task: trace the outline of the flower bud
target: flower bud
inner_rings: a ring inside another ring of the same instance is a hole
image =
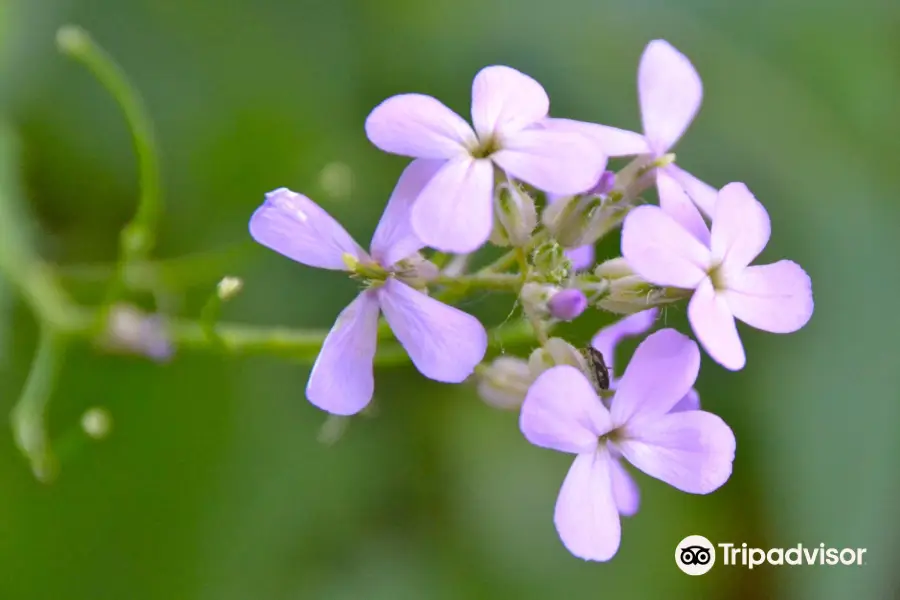
[[[611,280],[634,275],[634,272],[623,257],[618,257],[605,261],[596,267],[593,274],[597,277]]]
[[[551,298],[560,291],[560,288],[552,285],[542,284],[534,282],[529,282],[522,286],[519,297],[525,310],[530,314],[540,317],[545,318],[550,316],[549,303]]]
[[[243,287],[243,280],[237,277],[228,276],[221,279],[217,285],[217,294],[220,300],[225,301],[230,300],[239,294]]]
[[[675,288],[660,287],[652,284],[635,275],[632,275],[611,280],[609,293],[598,302],[599,307],[610,312],[626,315],[635,313],[650,308],[677,302],[689,297],[692,291]]]
[[[587,307],[588,301],[584,293],[578,289],[572,288],[562,290],[551,297],[548,304],[548,308],[551,315],[555,318],[562,321],[572,321],[583,313]]]
[[[603,172],[594,187],[586,192],[587,195],[607,195],[616,187],[616,174],[613,172],[608,170]]]
[[[612,201],[609,197],[601,195],[582,195],[561,199],[546,207],[542,215],[543,222],[563,247],[572,248],[592,244],[620,225],[632,207],[626,203]]]
[[[485,402],[497,408],[504,409],[516,409],[522,404],[528,389],[534,379],[527,362],[519,358],[502,356],[497,358],[479,373],[477,388],[479,394]]]
[[[82,430],[90,437],[96,440],[101,440],[108,436],[112,427],[112,419],[108,411],[103,408],[95,407],[86,411],[83,415],[81,421]]]
[[[173,353],[173,349],[167,329],[163,320],[157,315],[147,315],[131,305],[120,304],[112,307],[109,313],[106,335],[103,342],[108,349],[121,352],[143,355],[157,361],[164,361],[170,359]]]
[[[523,247],[530,241],[531,235],[537,224],[537,213],[533,198],[516,184],[511,182],[504,182],[498,186],[494,201],[495,219],[490,241],[499,246],[508,246]]]
[[[555,366],[564,365],[571,365],[586,373],[586,364],[582,355],[576,348],[564,340],[555,337],[549,339],[544,346],[533,351],[528,360],[528,365],[532,376],[536,378],[545,371]]]
[[[564,248],[558,243],[552,240],[539,244],[532,253],[532,262],[536,271],[542,275],[545,280],[559,284],[568,279],[573,270],[571,259],[567,258]]]

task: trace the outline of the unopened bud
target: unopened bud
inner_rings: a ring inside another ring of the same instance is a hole
[[[599,307],[610,312],[626,315],[632,314],[646,309],[673,303],[690,297],[691,290],[662,287],[649,283],[635,274],[610,281],[609,293],[598,302]]]
[[[243,280],[237,277],[232,276],[228,276],[221,279],[217,285],[217,294],[220,300],[225,301],[231,300],[240,293],[243,287]]]
[[[615,188],[616,182],[616,175],[614,172],[606,170],[600,177],[595,185],[585,193],[588,195],[607,195]]]
[[[108,436],[112,427],[112,419],[108,411],[104,408],[94,407],[84,413],[81,420],[81,426],[84,432],[90,437],[96,440],[101,440]]]
[[[531,235],[537,224],[537,212],[533,198],[516,184],[511,182],[505,182],[498,186],[494,201],[495,223],[491,235],[490,241],[496,245],[501,246],[511,245],[517,247],[523,247],[530,241]]]
[[[586,373],[586,366],[583,355],[573,346],[561,338],[553,338],[549,339],[542,347],[533,351],[529,358],[528,364],[532,375],[535,378],[545,371],[555,366],[564,365],[574,366]]]
[[[527,362],[519,358],[501,356],[497,358],[488,366],[481,370],[478,379],[477,391],[485,402],[497,408],[504,409],[516,409],[522,404],[528,389],[534,378]]]
[[[623,257],[618,257],[605,261],[596,267],[593,274],[597,277],[611,280],[634,275],[634,272]]]
[[[569,321],[573,320],[582,314],[588,306],[588,301],[586,296],[581,290],[572,288],[563,290],[555,294],[548,302],[548,308],[551,315],[555,318],[562,321]]]
[[[143,355],[158,361],[168,360],[173,355],[173,349],[167,328],[162,318],[157,315],[147,315],[136,308],[126,304],[114,305],[110,310],[106,335],[103,342],[108,349],[123,352]]]
[[[545,318],[550,316],[549,303],[551,298],[561,290],[558,287],[551,285],[529,282],[522,287],[519,297],[526,311],[531,314],[536,316]]]
[[[573,270],[572,262],[561,245],[555,241],[551,240],[542,243],[536,247],[532,253],[532,261],[535,271],[541,274],[545,280],[559,284],[568,279]]]
[[[559,200],[545,208],[542,217],[543,222],[563,247],[572,248],[592,244],[620,225],[632,207],[626,203],[614,202],[604,195],[580,195]]]

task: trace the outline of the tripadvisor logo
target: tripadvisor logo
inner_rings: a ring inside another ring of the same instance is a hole
[[[720,543],[715,545],[706,538],[699,535],[690,535],[682,540],[676,548],[675,555],[676,565],[685,573],[693,576],[705,574],[715,565],[718,553],[723,566],[741,566],[751,569],[766,564],[777,566],[823,565],[828,566],[860,566],[865,564],[864,558],[867,548],[839,548],[827,547],[823,544],[810,547],[799,544],[793,547],[765,549],[750,547],[746,544]]]

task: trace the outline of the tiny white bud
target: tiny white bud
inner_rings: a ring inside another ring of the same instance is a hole
[[[67,54],[81,54],[90,46],[91,42],[89,35],[80,27],[73,25],[67,25],[57,29],[56,40],[58,48],[63,52]]]
[[[491,364],[480,371],[478,378],[477,391],[484,401],[492,406],[502,409],[515,409],[521,406],[533,378],[527,362],[519,358],[502,356],[495,359]]]
[[[108,436],[112,427],[112,419],[110,414],[106,409],[98,407],[94,407],[85,412],[81,419],[81,426],[84,432],[90,437],[96,440],[101,440]]]
[[[594,275],[598,277],[611,280],[635,275],[634,272],[623,257],[618,257],[604,261],[594,269]]]
[[[583,355],[573,346],[561,338],[554,337],[549,339],[544,346],[533,351],[529,358],[528,364],[532,375],[535,378],[545,371],[555,366],[564,365],[573,366],[586,373],[586,366]]]
[[[225,301],[230,300],[240,293],[243,287],[243,280],[240,278],[232,276],[226,276],[217,285],[217,294],[220,300]]]
[[[522,286],[519,297],[526,311],[533,315],[546,318],[550,316],[549,305],[550,299],[562,289],[552,285],[542,284],[534,282],[529,282]]]

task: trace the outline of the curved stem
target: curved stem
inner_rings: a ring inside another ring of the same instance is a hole
[[[65,26],[57,32],[57,44],[61,51],[84,65],[108,91],[122,110],[131,133],[138,162],[139,198],[137,209],[133,218],[121,231],[119,260],[115,275],[109,285],[104,306],[108,307],[123,294],[128,265],[145,258],[154,246],[157,228],[162,214],[160,187],[160,171],[152,125],[140,95],[130,83],[121,68],[84,30],[75,26]]]
[[[47,408],[65,353],[65,344],[61,334],[45,323],[42,327],[36,355],[19,400],[12,410],[11,419],[15,440],[20,449],[30,461],[33,472],[40,481],[49,482],[55,476],[56,462],[50,447],[46,421]]]

